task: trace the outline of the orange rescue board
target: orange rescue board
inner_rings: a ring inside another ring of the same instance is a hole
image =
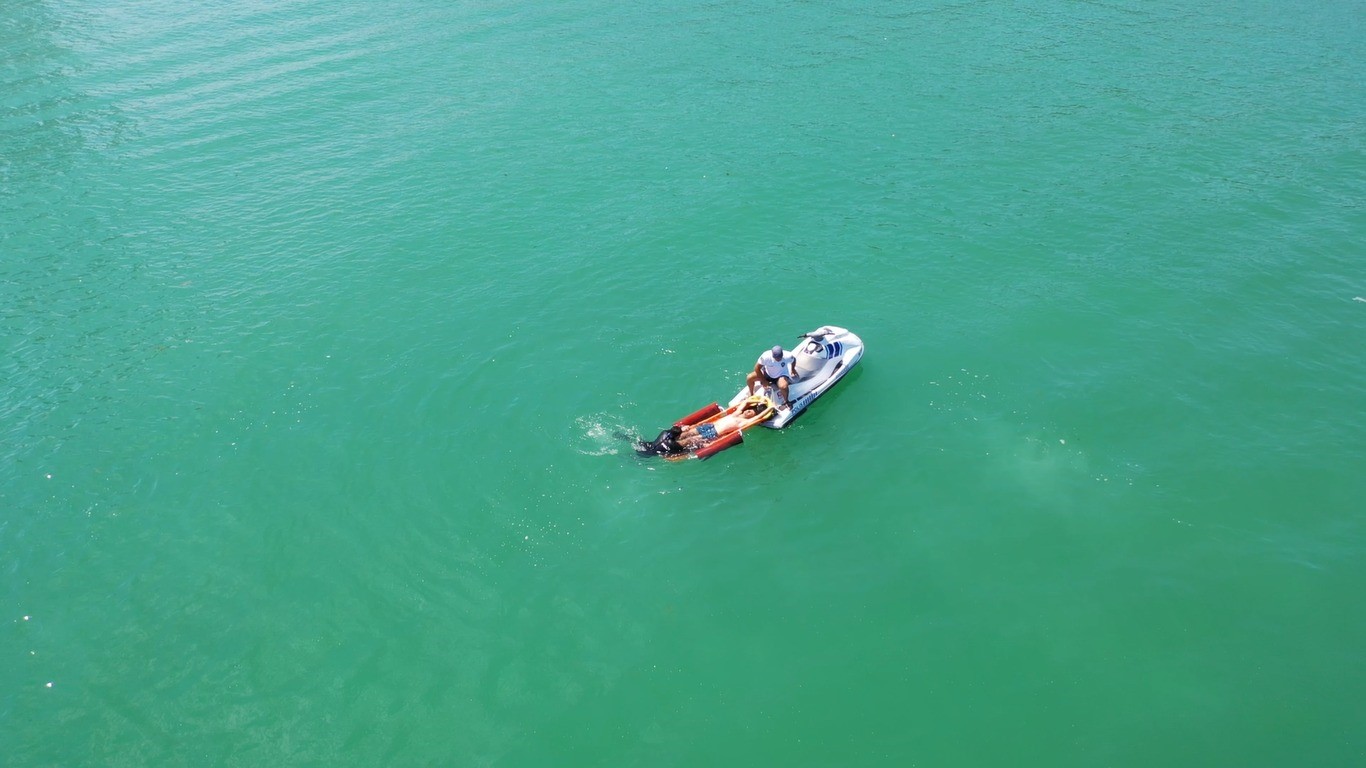
[[[676,422],[676,426],[689,427],[694,428],[702,424],[715,422],[727,416],[739,413],[746,404],[757,403],[762,409],[754,416],[741,422],[734,430],[701,447],[690,453],[682,453],[664,457],[668,460],[681,460],[693,455],[700,459],[705,459],[721,451],[739,444],[743,442],[743,431],[757,425],[771,416],[775,409],[774,403],[765,396],[754,396],[722,410],[717,403],[713,403]]]

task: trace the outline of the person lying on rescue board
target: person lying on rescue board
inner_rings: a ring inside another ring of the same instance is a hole
[[[736,431],[744,424],[762,414],[765,408],[761,400],[754,399],[746,402],[738,412],[726,415],[712,422],[700,424],[694,427],[674,428],[680,430],[674,439],[677,445],[686,450],[694,450]]]

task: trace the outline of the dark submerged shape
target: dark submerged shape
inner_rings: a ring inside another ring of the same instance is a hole
[[[678,426],[673,426],[662,431],[654,441],[638,440],[633,444],[637,454],[643,456],[671,456],[683,454],[688,451],[677,444],[677,439],[683,429]]]

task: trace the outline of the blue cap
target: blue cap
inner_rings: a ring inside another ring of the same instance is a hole
[[[776,359],[781,359],[783,356],[783,349],[780,345],[776,345],[771,349],[772,356]]]

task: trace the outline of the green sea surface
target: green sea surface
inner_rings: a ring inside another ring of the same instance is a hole
[[[0,10],[0,763],[9,766],[1361,766],[1366,747],[1366,3],[883,0],[616,2],[8,0]],[[707,462],[643,462],[620,435],[651,435],[683,414],[734,393],[760,351],[825,323],[849,327],[868,345],[862,363],[786,431],[762,431]]]

